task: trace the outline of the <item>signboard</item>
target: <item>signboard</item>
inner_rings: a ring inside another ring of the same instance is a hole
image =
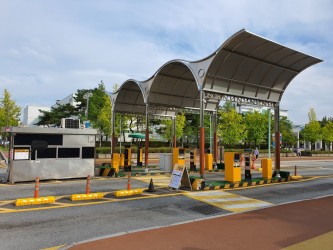
[[[275,148],[276,143],[275,140],[276,142],[275,138],[275,134],[272,134],[272,147]],[[280,148],[282,144],[282,133],[280,133]]]
[[[185,188],[189,188],[192,190],[191,184],[189,178],[187,169],[185,165],[180,165],[176,164],[172,172],[170,182],[168,186],[171,188],[178,189],[182,187]]]
[[[14,160],[29,160],[29,154],[30,156],[29,152],[30,153],[29,149],[14,149]]]

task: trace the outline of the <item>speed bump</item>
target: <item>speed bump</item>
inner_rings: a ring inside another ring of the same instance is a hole
[[[134,189],[130,190],[119,190],[114,192],[114,195],[117,197],[122,197],[136,195],[142,194],[143,190],[144,189]]]
[[[99,199],[103,199],[104,198],[104,194],[102,193],[92,193],[88,194],[75,194],[71,195],[70,200],[71,198],[71,201],[89,200]]]
[[[298,180],[302,179],[302,176],[298,175],[293,175],[295,176],[290,176],[290,179],[293,180]]]
[[[49,197],[32,198],[25,198],[17,199],[15,203],[15,206],[19,206],[34,205],[46,204],[50,203],[54,203],[55,201],[55,197],[53,196],[47,196]]]

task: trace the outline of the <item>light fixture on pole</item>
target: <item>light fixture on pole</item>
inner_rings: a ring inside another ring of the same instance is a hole
[[[87,98],[87,106],[85,111],[85,115],[88,120],[88,115],[89,103],[89,99],[92,95],[92,93],[90,92],[88,92],[83,96],[86,100]]]

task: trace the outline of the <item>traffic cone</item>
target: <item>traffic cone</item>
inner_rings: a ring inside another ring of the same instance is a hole
[[[156,191],[154,187],[153,180],[152,178],[151,178],[149,186],[147,190],[147,192],[155,192]]]

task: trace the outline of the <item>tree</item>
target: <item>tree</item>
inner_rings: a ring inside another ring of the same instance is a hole
[[[302,132],[304,139],[305,140],[311,142],[312,144],[316,142],[317,140],[321,140],[322,136],[321,135],[321,128],[320,124],[316,119],[316,114],[313,108],[311,108],[308,114],[309,121],[310,122],[306,124]]]
[[[163,129],[161,129],[162,135],[162,137],[166,139],[169,143],[170,142],[172,141],[173,133],[173,121],[170,119],[165,119],[167,120],[162,120],[161,124],[164,125]],[[182,138],[185,122],[186,117],[185,117],[184,113],[180,113],[176,115],[176,138],[178,139]]]
[[[97,124],[100,129],[99,131],[100,133],[100,145],[101,147],[102,135],[108,136],[107,137],[111,135],[111,115],[112,117],[111,110],[111,101],[109,97],[110,96],[105,95],[104,98],[104,104],[101,109],[99,115],[98,113],[97,121],[94,123]]]
[[[196,144],[198,144],[199,138],[199,129],[200,117],[198,114],[190,113],[184,113],[185,117],[184,132],[183,130],[186,139],[186,143],[192,142],[196,142]],[[199,147],[199,145],[196,146]]]
[[[80,118],[80,119],[84,119],[87,120],[87,118],[85,116],[85,112],[87,108],[87,101],[86,94],[90,93],[94,90],[90,89],[78,89],[74,97],[75,102],[77,102],[75,109],[77,112]]]
[[[17,126],[19,123],[19,119],[21,112],[21,107],[17,106],[15,101],[11,99],[11,96],[7,89],[4,89],[3,96],[4,97],[0,99],[0,128],[2,127],[13,126]],[[3,133],[3,135],[6,139],[7,135]]]
[[[93,89],[91,92],[92,94],[90,98],[89,98],[88,117],[86,117],[87,119],[91,121],[93,125],[97,128],[99,128],[98,123],[98,116],[102,107],[104,106],[104,99],[106,95],[109,98],[105,90],[105,86],[102,80],[101,82],[97,88]]]
[[[21,112],[21,107],[17,106],[15,101],[11,99],[11,96],[7,89],[4,89],[3,96],[4,97],[0,99],[0,127],[7,126],[17,126],[19,123],[19,119]]]
[[[267,138],[268,128],[267,123],[268,125],[267,115],[259,113],[258,111],[253,111],[255,112],[248,112],[245,116],[246,135],[247,141],[248,141],[250,145],[252,140],[256,146],[262,142]]]
[[[243,138],[245,127],[243,118],[241,114],[237,113],[235,109],[232,107],[231,102],[226,102],[224,106],[218,112],[218,130],[217,132],[219,137],[222,138],[222,141],[225,145],[232,146],[240,142]]]
[[[296,142],[296,137],[292,131],[293,125],[291,121],[286,117],[281,117],[279,122],[280,128],[280,132],[282,135],[282,142],[284,145],[284,147],[286,147],[294,145]]]
[[[325,138],[325,141],[330,143],[331,145],[333,142],[333,123],[332,121],[328,121],[322,129],[322,136],[324,140]]]
[[[39,120],[35,125],[39,126],[43,125],[48,126],[58,126],[58,128],[61,124],[61,119],[63,118],[67,118],[72,117],[77,115],[78,113],[75,108],[75,107],[68,103],[66,104],[61,104],[51,108],[51,111],[47,111],[39,110],[42,114],[38,116]]]

